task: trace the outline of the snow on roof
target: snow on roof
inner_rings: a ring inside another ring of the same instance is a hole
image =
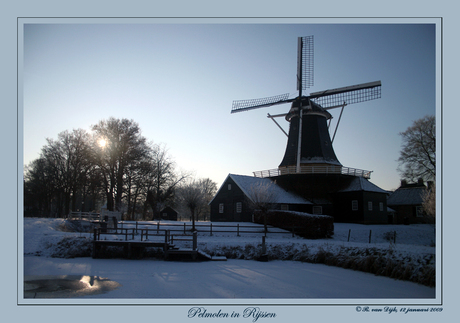
[[[423,185],[422,187],[418,186],[419,187],[405,187],[399,188],[394,192],[390,195],[387,201],[387,205],[421,205],[423,202],[423,194],[426,189]]]
[[[257,185],[266,184],[271,184],[270,187],[274,192],[274,194],[277,198],[276,203],[281,204],[312,204],[311,202],[304,199],[292,193],[286,191],[267,178],[261,178],[250,176],[243,175],[229,174],[227,178],[221,188],[224,186],[228,178],[231,178],[238,186],[242,190],[245,195],[249,197],[249,192],[253,186]],[[215,195],[217,196],[219,192]]]
[[[363,177],[354,177],[349,186],[338,192],[350,192],[363,191],[370,192],[385,193],[389,193],[383,189],[372,183],[367,179]]]
[[[372,183],[367,179],[362,177],[355,177],[351,182],[348,187],[344,189],[339,191],[340,192],[364,191],[370,192],[387,193],[389,193]]]

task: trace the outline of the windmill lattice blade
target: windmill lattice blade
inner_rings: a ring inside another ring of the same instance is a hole
[[[314,36],[306,36],[304,37],[299,37],[298,60],[297,85],[297,90],[309,88],[311,86],[313,86],[314,80]]]
[[[241,100],[233,101],[231,113],[233,113],[245,111],[273,105],[278,104],[289,102],[288,98],[290,93],[264,98],[257,99]]]
[[[310,96],[314,102],[320,105],[324,108],[343,105],[343,103],[350,104],[358,103],[381,98],[381,82],[377,81],[343,88],[329,90],[322,92],[311,93]]]

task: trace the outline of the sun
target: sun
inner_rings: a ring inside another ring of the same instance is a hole
[[[107,141],[104,139],[102,138],[98,140],[98,143],[101,148],[103,148],[107,145]]]

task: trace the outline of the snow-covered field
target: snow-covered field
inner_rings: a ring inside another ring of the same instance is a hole
[[[103,293],[88,293],[84,295],[70,295],[86,299],[223,299],[289,299],[294,302],[316,299],[340,298],[351,299],[425,299],[431,301],[436,297],[435,289],[429,281],[424,281],[425,276],[434,275],[435,264],[434,229],[432,225],[381,225],[335,224],[335,233],[332,239],[309,240],[297,237],[289,233],[268,233],[266,238],[268,262],[253,261],[261,252],[262,233],[240,233],[239,237],[236,232],[220,233],[215,225],[211,236],[209,230],[199,227],[198,248],[210,254],[227,256],[228,261],[208,262],[165,261],[158,258],[147,258],[140,260],[112,259],[91,259],[87,250],[82,253],[86,257],[76,257],[92,238],[92,233],[69,232],[64,230],[70,226],[62,219],[24,218],[24,276],[89,277],[109,280],[117,283],[113,290],[108,290]],[[261,232],[264,226],[249,224]],[[133,227],[134,223],[123,223],[124,227]],[[396,231],[396,243],[390,241]]]

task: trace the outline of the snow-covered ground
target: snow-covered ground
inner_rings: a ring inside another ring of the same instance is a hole
[[[262,299],[276,302],[280,299],[288,299],[295,303],[310,303],[315,299],[342,299],[414,299],[431,302],[436,298],[436,289],[433,287],[365,272],[337,267],[353,268],[358,263],[368,262],[370,258],[379,258],[391,263],[403,263],[412,268],[412,275],[424,275],[426,268],[435,268],[434,228],[430,225],[379,225],[335,224],[335,233],[332,239],[309,240],[297,237],[289,233],[268,233],[266,240],[269,262],[241,259],[254,259],[260,253],[262,234],[244,233],[240,229],[240,236],[235,232],[218,233],[218,228],[214,225],[212,237],[207,229],[201,227],[198,236],[198,248],[214,255],[226,255],[230,260],[217,262],[198,262],[166,261],[154,258],[138,260],[112,259],[93,259],[89,257],[66,258],[82,247],[78,242],[92,240],[92,234],[62,231],[67,226],[64,219],[24,218],[23,268],[25,277],[35,276],[86,277],[109,280],[117,283],[115,289],[100,293],[88,293],[72,299],[78,303],[96,299],[108,299],[123,303],[125,299],[137,299],[140,303],[152,298],[159,302],[168,302],[172,299],[188,300],[207,299],[208,304],[220,299]],[[61,240],[66,237],[75,237],[68,240],[69,244],[64,245]],[[123,223],[124,227],[134,227],[134,223]],[[396,231],[396,243],[389,241]],[[263,226],[251,224],[257,230],[262,230]],[[37,301],[30,299],[23,299],[25,303]],[[343,264],[353,258],[348,266]],[[320,262],[336,265],[327,266]],[[74,252],[68,253],[73,248]]]

